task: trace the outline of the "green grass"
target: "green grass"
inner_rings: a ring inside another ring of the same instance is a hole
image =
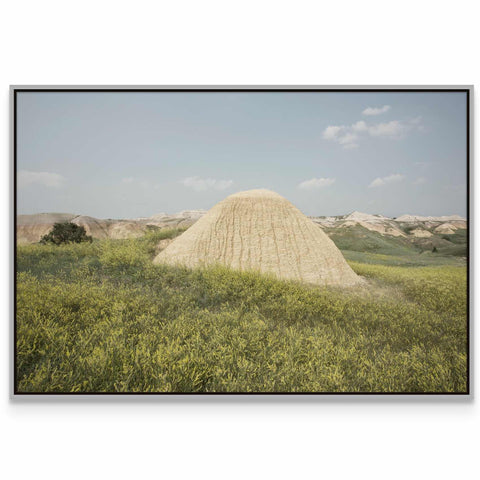
[[[346,250],[362,252],[385,254],[386,255],[407,255],[417,251],[410,241],[401,237],[384,236],[377,232],[371,231],[359,225],[349,227],[330,229],[324,229],[330,236],[336,245],[342,250]]]
[[[362,252],[343,250],[342,252],[345,258],[349,261],[370,264],[374,264],[390,266],[403,266],[408,267],[431,266],[466,266],[466,260],[462,257],[447,255],[443,255],[440,253],[433,253],[429,251],[412,253],[405,255],[389,255],[376,253]]]
[[[374,231],[371,231],[359,225],[343,228],[326,228],[324,229],[337,246],[342,250],[354,252],[402,257],[411,256],[418,256],[416,254],[431,253],[434,246],[437,250],[438,256],[449,256],[466,257],[467,253],[467,230],[458,229],[453,235],[438,234],[433,233],[432,237],[427,238],[409,237],[396,237],[384,235]],[[415,227],[406,227],[405,230],[408,234]],[[420,262],[420,264],[430,264],[426,263]]]
[[[178,235],[178,230],[151,232],[139,239],[61,246],[19,246],[17,260],[17,389],[21,392],[466,392],[466,269],[464,265],[410,266],[385,256],[366,263],[365,257],[350,260],[355,271],[369,280],[366,287],[355,290],[317,288],[250,273],[235,272],[221,267],[194,270],[152,265],[152,260],[158,240]]]

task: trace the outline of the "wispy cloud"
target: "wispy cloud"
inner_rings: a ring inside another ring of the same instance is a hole
[[[204,191],[212,189],[217,190],[225,190],[229,188],[233,185],[233,180],[220,180],[209,178],[204,179],[196,176],[192,177],[189,177],[181,180],[180,183],[186,187],[191,188],[196,191]]]
[[[422,130],[424,130],[424,126],[422,124],[422,118],[421,116],[417,116],[417,117],[410,119],[409,123],[413,126],[417,126],[417,129]]]
[[[20,188],[29,186],[35,184],[45,186],[45,187],[56,188],[62,187],[65,183],[66,179],[61,175],[56,173],[48,172],[37,172],[24,170],[20,170],[17,175],[18,185]]]
[[[387,137],[397,138],[402,136],[406,131],[408,129],[408,125],[396,120],[385,123],[380,123],[372,126],[368,128],[368,132],[371,136],[378,137],[382,136]]]
[[[405,175],[401,174],[391,174],[391,175],[384,177],[379,177],[375,179],[370,183],[369,188],[371,188],[380,187],[385,185],[402,181],[405,177]]]
[[[313,179],[306,180],[302,182],[298,185],[298,188],[305,190],[309,190],[321,188],[330,186],[331,185],[335,182],[335,178],[311,178]]]
[[[363,132],[368,131],[368,127],[365,121],[362,120],[357,122],[351,126],[352,130],[356,132]]]
[[[422,168],[426,168],[430,166],[432,162],[427,162],[419,161],[421,162],[416,162],[414,163],[415,165],[420,167]]]
[[[364,121],[360,120],[350,125],[331,125],[326,127],[322,133],[322,137],[328,141],[332,141],[339,144],[345,149],[357,148],[361,140],[365,137],[399,139],[405,136],[408,132],[413,130],[422,131],[424,130],[421,117],[418,117],[404,121],[394,120],[388,122],[372,124],[368,124]],[[382,109],[386,107],[391,108],[385,105]]]
[[[161,185],[152,183],[151,181],[140,178],[130,177],[126,177],[121,179],[121,183],[124,185],[128,185],[128,188],[140,188],[144,190],[151,189],[159,189]]]
[[[368,107],[364,110],[363,110],[362,114],[368,116],[374,116],[382,114],[387,112],[392,108],[388,105],[385,105],[381,107]]]
[[[323,138],[329,140],[331,140],[336,139],[344,127],[342,126],[329,126],[324,130],[323,134]]]
[[[359,145],[356,142],[358,137],[352,127],[342,126],[329,126],[323,131],[322,135],[324,139],[338,143],[344,148],[355,148]]]
[[[424,131],[424,127],[422,123],[422,117],[420,116],[402,121],[398,120],[394,120],[389,122],[376,124],[368,127],[368,132],[371,136],[380,137],[400,138],[404,136],[409,132],[414,131]]]
[[[346,145],[350,145],[355,144],[355,143],[358,139],[358,135],[355,133],[347,133],[338,139],[338,143],[345,146]]]
[[[415,185],[420,185],[425,184],[427,180],[426,179],[425,177],[419,177],[413,181],[412,184]]]

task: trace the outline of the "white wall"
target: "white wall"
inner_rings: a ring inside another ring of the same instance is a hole
[[[473,84],[479,85],[478,22],[473,1],[442,2],[405,0],[397,4],[383,1],[318,2],[298,0],[290,3],[279,0],[230,2],[220,1],[91,1],[28,1],[3,4],[0,23],[1,67],[2,213],[1,258],[3,320],[1,324],[0,471],[4,478],[143,478],[149,475],[165,478],[348,478],[373,479],[474,478],[480,426],[478,402],[457,399],[327,398],[288,399],[274,398],[151,398],[133,399],[87,398],[37,402],[8,400],[9,357],[9,315],[8,221],[10,209],[8,194],[8,84]]]

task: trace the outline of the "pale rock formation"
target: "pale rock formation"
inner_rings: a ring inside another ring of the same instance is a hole
[[[449,223],[444,223],[435,228],[435,230],[434,231],[439,234],[454,234],[457,229],[458,228]]]
[[[255,271],[272,274],[278,278],[296,280],[319,285],[352,286],[364,281],[354,273],[339,250],[323,231],[288,201],[276,193],[268,190],[251,190],[233,194],[217,204],[202,217],[196,223],[158,254],[153,263],[187,266],[191,268],[219,264],[243,271]]]
[[[427,230],[421,228],[417,228],[411,231],[410,230],[410,234],[415,237],[422,238],[428,238],[433,236],[433,234]]]

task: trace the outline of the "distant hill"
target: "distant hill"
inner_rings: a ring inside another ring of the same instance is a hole
[[[45,213],[29,215],[17,215],[17,243],[36,243],[53,228],[54,223],[69,221],[84,227],[88,235],[98,239],[107,238],[117,239],[138,237],[145,234],[148,230],[158,228],[180,228],[190,226],[204,214],[204,210],[194,210],[190,211],[184,211],[173,215],[161,214],[143,218],[115,220],[111,219],[98,219],[93,217],[66,213]]]
[[[457,215],[434,217],[427,217],[415,215],[404,215],[394,218],[355,211],[347,215],[309,218],[324,230],[341,249],[381,253],[415,251],[430,251],[434,249],[448,255],[466,255],[466,233],[467,223],[466,219]],[[205,214],[205,210],[188,210],[173,214],[161,213],[148,217],[116,220],[110,219],[98,219],[93,217],[66,213],[47,213],[17,216],[17,243],[36,243],[52,229],[55,222],[69,221],[84,226],[88,235],[98,239],[107,238],[120,239],[143,236],[149,229],[164,228],[176,228],[189,227]]]
[[[346,215],[334,217],[311,217],[311,219],[323,229],[343,252],[357,252],[386,255],[415,255],[421,253],[434,253],[439,255],[459,257],[467,257],[467,220],[457,215],[434,217],[426,217],[415,215],[403,215],[397,218],[393,218],[357,212]],[[356,255],[348,254],[348,258],[357,259]]]
[[[444,216],[437,216],[439,217],[431,216],[424,216],[410,215],[406,214],[396,218],[395,220],[398,222],[424,222],[428,221],[433,222],[458,221],[465,221],[465,218],[458,215]]]

